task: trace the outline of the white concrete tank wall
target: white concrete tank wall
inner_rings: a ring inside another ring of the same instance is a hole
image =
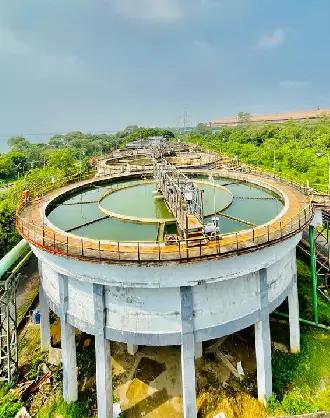
[[[268,307],[270,313],[288,294],[291,282],[296,272],[296,262],[295,249],[301,234],[284,241],[247,254],[205,261],[181,264],[177,263],[166,263],[135,266],[119,264],[98,264],[56,256],[33,247],[43,267],[43,276],[42,285],[51,307],[56,312],[59,308],[59,283],[60,275],[68,276],[68,291],[67,312],[68,320],[73,325],[89,333],[94,333],[93,283],[103,284],[105,290],[106,334],[109,339],[133,344],[154,345],[180,344],[182,327],[180,290],[181,286],[192,286],[194,331],[197,341],[216,338],[253,324],[257,321],[261,311],[259,289],[259,271],[267,267]]]

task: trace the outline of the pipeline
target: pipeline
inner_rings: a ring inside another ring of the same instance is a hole
[[[23,239],[4,256],[0,261],[0,279],[8,272],[15,263],[21,259],[30,251],[30,247],[27,241]]]
[[[330,326],[325,325],[317,323],[302,318],[298,318],[301,323],[316,327],[322,329],[326,329],[324,330],[330,331]],[[289,315],[288,314],[276,311],[273,312],[274,315],[288,319],[289,317]]]

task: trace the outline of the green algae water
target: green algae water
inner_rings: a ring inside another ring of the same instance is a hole
[[[163,219],[173,220],[166,225],[165,233],[176,233],[176,226],[172,215],[163,199],[155,199],[155,183],[149,181],[142,184],[140,179],[89,187],[59,201],[47,216],[48,220],[57,227],[78,236],[99,240],[128,241],[162,241],[163,237],[159,236],[160,230],[158,220]],[[269,191],[251,184],[239,182],[231,179],[216,178],[215,185],[204,178],[193,179],[203,191],[204,213],[204,223],[211,222],[215,211],[219,217],[220,233],[225,234],[241,231],[268,222],[279,214],[283,207],[281,200]],[[121,216],[136,217],[143,222],[130,221],[107,216],[102,208]],[[155,222],[144,223],[143,218],[151,219]]]

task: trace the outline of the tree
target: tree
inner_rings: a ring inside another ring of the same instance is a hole
[[[210,133],[211,129],[210,127],[203,123],[198,123],[195,129],[196,133],[204,135]]]
[[[8,139],[7,143],[9,147],[13,150],[26,151],[30,144],[30,142],[23,137],[18,136],[16,137],[12,137]]]
[[[76,161],[70,149],[59,149],[51,151],[47,150],[45,154],[46,162],[47,166],[53,168],[61,169],[65,174],[69,174],[79,170],[75,170],[75,163]]]
[[[246,112],[239,112],[237,116],[239,124],[240,123],[247,123],[251,121],[251,114]]]

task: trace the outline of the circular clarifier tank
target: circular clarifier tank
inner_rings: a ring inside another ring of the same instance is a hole
[[[305,191],[270,176],[230,167],[200,169],[205,164],[199,161],[194,167],[184,170],[203,192],[203,225],[213,222],[214,214],[219,218],[220,233],[216,235],[205,235],[202,227],[198,226],[198,235],[191,240],[173,236],[177,233],[175,215],[169,211],[152,178],[152,168],[137,171],[123,165],[104,176],[69,184],[39,197],[24,200],[18,209],[16,221],[18,230],[27,241],[38,258],[41,277],[41,318],[48,316],[48,308],[60,315],[63,355],[64,394],[68,401],[76,400],[77,384],[73,371],[75,351],[74,328],[95,336],[97,370],[101,371],[97,383],[98,398],[103,402],[111,384],[109,352],[109,340],[127,343],[129,351],[134,351],[138,345],[151,346],[181,345],[181,358],[184,416],[195,418],[195,382],[194,355],[201,355],[203,342],[228,335],[255,324],[258,373],[258,396],[262,399],[272,393],[271,383],[265,386],[265,373],[271,371],[271,348],[269,324],[269,314],[289,296],[290,326],[290,340],[293,351],[299,349],[299,322],[296,280],[296,246],[302,235],[302,230],[311,222],[315,209]],[[124,151],[121,155],[129,160],[129,151]],[[176,413],[169,412],[169,416],[183,416]],[[74,396],[67,398],[71,387]],[[130,157],[139,158],[134,151]]]
[[[167,232],[176,233],[175,217],[168,209],[164,200],[157,192],[155,180],[132,179],[125,181],[113,181],[77,190],[74,194],[57,199],[47,214],[47,218],[55,227],[78,236],[101,240],[124,241],[163,241]],[[271,191],[251,183],[247,183],[232,179],[218,177],[211,181],[206,178],[198,177],[193,179],[199,188],[203,190],[204,216],[204,223],[211,222],[215,213],[219,218],[221,234],[227,234],[251,228],[268,222],[279,214],[283,207],[282,199]],[[163,223],[166,228],[159,228]]]

